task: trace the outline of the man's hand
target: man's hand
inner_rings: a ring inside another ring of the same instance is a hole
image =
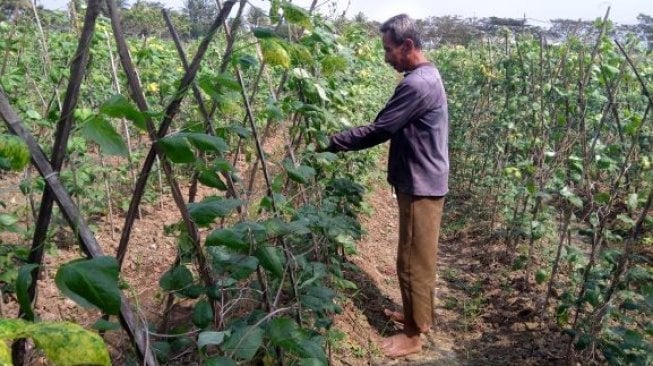
[[[322,152],[335,152],[330,149],[332,147],[331,144],[330,139],[325,135],[320,134],[316,136],[316,147],[315,151],[319,153]]]

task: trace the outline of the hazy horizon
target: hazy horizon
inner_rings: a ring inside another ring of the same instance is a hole
[[[534,1],[498,0],[492,2],[473,0],[460,0],[438,4],[428,0],[411,0],[403,1],[400,6],[395,2],[382,2],[371,0],[324,0],[318,2],[318,8],[322,13],[339,15],[346,10],[346,15],[350,18],[361,12],[370,20],[382,21],[398,13],[406,13],[415,18],[423,18],[431,16],[459,16],[469,18],[485,18],[493,16],[507,18],[527,19],[530,24],[546,23],[552,19],[593,20],[599,17],[603,17],[608,7],[611,6],[610,17],[613,22],[624,24],[637,24],[637,15],[641,13],[653,16],[653,0],[626,0],[618,1],[578,0],[574,1],[562,0]],[[49,0],[38,2],[49,9],[61,9],[66,7],[68,0]],[[163,5],[178,9],[183,7],[185,0],[157,0]],[[249,0],[250,4],[259,7],[266,7],[269,2],[264,0]],[[309,7],[312,0],[295,0],[294,3],[303,7]],[[130,5],[136,0],[129,0]]]

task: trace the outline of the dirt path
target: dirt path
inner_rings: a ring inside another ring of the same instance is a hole
[[[376,345],[382,336],[391,334],[399,328],[382,313],[384,308],[400,309],[401,303],[395,266],[398,224],[396,204],[386,182],[375,184],[367,199],[371,207],[371,216],[361,218],[367,233],[358,245],[358,253],[349,259],[353,265],[346,275],[359,289],[344,300],[344,312],[336,318],[336,328],[345,333],[343,339],[336,343],[338,350],[332,359],[336,365],[557,365],[565,364],[561,356],[566,343],[556,326],[549,326],[538,317],[535,302],[542,290],[535,283],[531,283],[531,291],[524,290],[521,272],[513,272],[504,261],[504,245],[488,236],[487,224],[479,218],[478,208],[467,198],[450,194],[446,202],[439,248],[434,331],[423,337],[425,348],[421,354],[394,360],[383,358]]]
[[[384,336],[401,329],[383,314],[383,308],[400,309],[401,301],[396,272],[396,248],[398,237],[398,214],[395,201],[388,185],[384,183],[377,183],[368,198],[372,211],[371,216],[362,218],[364,228],[367,233],[358,245],[358,254],[350,258],[355,267],[347,274],[348,278],[358,285],[359,289],[351,298],[345,301],[345,313],[337,317],[337,327],[348,335],[348,343],[343,344],[342,355],[333,363],[347,365],[459,365],[460,363],[454,351],[454,342],[450,334],[438,326],[436,330],[427,336],[423,336],[424,350],[421,354],[394,360],[384,358],[377,347],[378,341]],[[448,316],[438,302],[436,313],[439,324],[446,321]],[[451,254],[446,246],[441,249],[443,259]],[[439,294],[443,288],[443,282],[439,279],[436,287]]]

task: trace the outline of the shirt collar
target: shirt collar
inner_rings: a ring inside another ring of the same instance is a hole
[[[413,70],[407,71],[404,74],[404,76],[406,76],[420,68],[426,66],[433,65],[432,62],[428,61],[426,62],[424,62],[417,65],[416,66]]]

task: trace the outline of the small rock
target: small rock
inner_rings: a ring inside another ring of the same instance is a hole
[[[539,323],[535,322],[526,322],[525,325],[526,329],[530,331],[533,331],[539,329]]]
[[[514,332],[522,332],[526,331],[526,325],[522,323],[513,323],[515,324],[511,325],[510,330]]]

